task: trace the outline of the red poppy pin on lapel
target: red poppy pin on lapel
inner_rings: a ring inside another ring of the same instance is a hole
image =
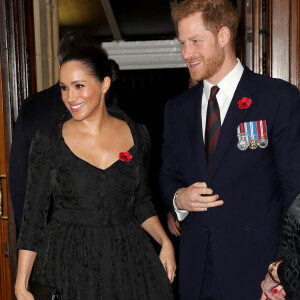
[[[243,98],[237,101],[237,102],[239,109],[247,109],[251,106],[252,100],[250,98],[244,97]]]
[[[132,159],[132,155],[128,152],[120,152],[119,157],[120,160],[123,161],[128,162]]]

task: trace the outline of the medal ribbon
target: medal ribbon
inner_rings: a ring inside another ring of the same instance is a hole
[[[262,121],[256,121],[256,123],[255,121],[258,135],[258,140],[261,140],[262,136],[261,134],[262,128]]]
[[[241,122],[239,126],[238,125],[237,131],[238,137],[242,137],[241,136],[245,135],[244,126],[243,122],[242,124]]]
[[[266,120],[261,120],[263,121],[259,121],[261,122],[262,132],[262,137],[266,139],[267,140],[268,140],[267,133],[267,131]]]
[[[244,134],[245,133],[244,128],[244,124],[242,123],[240,123],[240,130],[241,134]]]
[[[246,138],[249,143],[250,138],[249,135],[249,133],[247,123],[246,121],[244,124],[243,122],[243,126],[245,133]]]
[[[237,134],[239,142],[244,138],[246,138],[247,141],[247,139],[244,129],[244,124],[242,123],[241,122],[237,129]]]
[[[248,132],[250,132],[250,139],[254,139],[257,140],[256,126],[255,122],[251,121],[252,122],[247,122],[248,128]]]

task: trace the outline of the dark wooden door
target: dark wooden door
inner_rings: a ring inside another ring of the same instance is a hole
[[[300,0],[247,0],[242,2],[242,23],[244,39],[243,52],[243,60],[253,71],[276,78],[280,78],[290,82],[300,88]]]
[[[34,36],[32,0],[1,0],[0,3],[0,102],[0,170],[1,198],[2,217],[0,217],[0,300],[11,300],[15,299],[14,292],[14,286],[16,271],[17,259],[15,227],[14,223],[13,212],[8,191],[8,165],[11,139],[14,123],[17,117],[20,104],[28,95],[29,91],[34,92],[35,88],[34,43]]]
[[[1,72],[0,75],[0,299],[7,300],[12,300],[12,292],[11,271],[10,263],[9,258],[8,227],[9,221],[8,214],[9,209],[8,200],[8,169],[7,162],[8,160],[6,156],[7,150],[7,146],[5,142],[4,117],[3,101],[1,83]]]

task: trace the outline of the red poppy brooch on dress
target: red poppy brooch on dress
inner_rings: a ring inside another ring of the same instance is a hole
[[[128,152],[120,152],[119,157],[121,161],[129,162],[132,158],[132,155]]]
[[[239,109],[247,109],[251,106],[252,100],[250,98],[244,97],[243,98],[237,101],[237,102]]]

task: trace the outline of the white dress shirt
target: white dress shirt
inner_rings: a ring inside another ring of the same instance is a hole
[[[227,113],[229,107],[238,84],[240,80],[243,73],[244,69],[239,59],[237,59],[237,65],[216,85],[220,88],[216,96],[218,103],[220,111],[221,125],[222,125]],[[205,137],[206,117],[208,102],[212,85],[212,84],[205,80],[203,82],[204,87],[203,88],[202,100],[201,113],[202,121],[203,139],[205,143]],[[173,203],[178,220],[181,221],[188,215],[188,211],[184,210],[178,210],[174,204],[175,196],[174,196]]]

